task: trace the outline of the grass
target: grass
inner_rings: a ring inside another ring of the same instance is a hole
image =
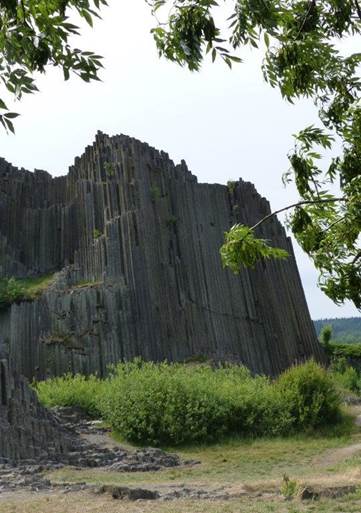
[[[279,493],[284,473],[297,483],[325,487],[340,485],[361,484],[361,458],[356,454],[345,460],[340,459],[339,465],[331,469],[326,463],[327,455],[356,443],[361,443],[361,433],[357,427],[351,432],[347,423],[337,437],[323,434],[316,437],[301,435],[287,438],[244,440],[234,438],[215,445],[184,447],[177,451],[184,460],[199,460],[200,464],[154,472],[122,473],[96,469],[77,470],[73,468],[63,468],[46,475],[55,483],[84,483],[96,485],[106,484],[164,490],[179,487],[203,488],[209,490],[223,489],[234,496],[227,500],[201,500],[145,501],[134,502],[113,500],[109,495],[96,495],[90,491],[65,494],[56,492],[31,494],[26,492],[0,496],[0,513],[228,513],[359,513],[361,509],[361,492],[357,492],[334,499],[325,497],[315,501],[285,500]]]
[[[77,470],[69,468],[61,469],[51,474],[51,479],[57,482],[85,482],[93,484],[107,484],[137,486],[150,486],[148,485],[183,483],[209,487],[223,485],[232,485],[240,482],[248,484],[269,481],[280,481],[285,473],[297,479],[310,475],[310,468],[315,469],[315,477],[319,472],[316,462],[319,456],[327,451],[346,446],[352,441],[361,440],[361,435],[346,435],[338,437],[309,437],[305,436],[291,437],[287,439],[266,439],[248,440],[232,439],[216,445],[184,448],[176,450],[183,460],[194,460],[202,463],[188,467],[175,467],[159,472],[142,472],[122,473],[103,471],[96,469]],[[168,448],[171,453],[175,448]]]
[[[231,440],[219,445],[185,449],[178,451],[183,458],[199,459],[201,464],[186,468],[172,469],[151,473],[119,473],[90,469],[85,471],[66,468],[50,474],[50,479],[55,482],[87,483],[97,485],[106,484],[163,489],[179,486],[213,489],[222,487],[239,495],[226,501],[218,500],[177,500],[169,502],[144,502],[136,503],[114,501],[107,496],[71,495],[72,500],[68,502],[61,496],[60,501],[51,499],[33,504],[32,510],[27,502],[22,509],[2,509],[0,504],[0,511],[6,513],[10,512],[67,513],[97,512],[158,513],[354,513],[361,511],[361,494],[357,492],[337,499],[323,498],[317,501],[302,502],[297,499],[286,501],[277,493],[281,486],[283,475],[287,473],[300,483],[315,483],[327,486],[338,484],[349,485],[353,478],[345,461],[340,475],[327,475],[327,469],[316,463],[323,460],[320,456],[335,449],[344,447],[350,443],[361,440],[359,432],[352,435],[337,438],[323,437],[318,438],[304,437],[281,439],[249,441]]]
[[[33,300],[40,296],[54,281],[55,273],[51,274],[41,276],[19,279],[16,280],[19,285],[23,288],[28,299]]]
[[[84,493],[74,494],[53,494],[48,496],[36,497],[30,502],[28,497],[13,499],[3,499],[0,505],[0,513],[142,513],[359,513],[361,509],[361,494],[357,493],[341,498],[336,501],[331,499],[322,499],[316,502],[299,502],[295,503],[272,497],[264,498],[252,498],[246,497],[224,501],[194,500],[182,500],[161,502],[157,501],[143,501],[130,503],[126,501],[117,501],[109,497],[91,495]]]
[[[45,275],[20,279],[20,278],[17,279],[13,277],[0,279],[0,309],[6,308],[10,306],[14,303],[17,303],[23,301],[32,301],[41,295],[50,285],[54,279],[54,274],[49,275]]]

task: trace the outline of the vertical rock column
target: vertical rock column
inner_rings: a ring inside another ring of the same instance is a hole
[[[29,387],[26,381],[9,368],[8,358],[0,343],[0,457],[10,461],[29,460],[60,460],[65,452],[71,450],[70,438],[61,429],[55,417],[38,403],[35,393]]]
[[[74,163],[67,176],[54,179],[42,170],[32,173],[14,168],[0,159],[0,276],[13,272],[18,276],[33,275],[56,271],[63,277],[39,299],[31,303],[15,304],[0,316],[0,331],[9,347],[16,370],[30,378],[72,372],[105,374],[108,364],[138,356],[146,359],[180,361],[196,356],[244,363],[254,372],[275,375],[292,364],[312,356],[321,361],[323,356],[307,307],[290,240],[276,217],[261,226],[260,235],[290,252],[289,260],[260,263],[255,269],[243,269],[238,277],[222,267],[219,251],[226,230],[236,222],[252,225],[269,212],[268,202],[258,194],[252,184],[239,180],[230,191],[225,185],[198,183],[183,161],[176,166],[166,153],[158,151],[146,144],[123,135],[110,137],[98,132],[95,142]]]

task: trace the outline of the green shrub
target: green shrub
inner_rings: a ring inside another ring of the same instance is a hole
[[[322,329],[320,335],[320,341],[321,343],[324,347],[327,350],[331,341],[332,335],[332,326],[330,325],[324,325]]]
[[[136,362],[117,366],[114,374],[109,383],[110,392],[103,402],[103,414],[111,424],[114,429],[127,439],[136,443],[149,443],[154,445],[167,444],[176,445],[186,442],[209,441],[218,439],[227,432],[227,416],[228,412],[227,403],[215,394],[214,385],[210,378],[212,373],[211,369],[206,367],[190,368],[180,365],[157,364]]]
[[[104,169],[107,175],[111,177],[115,175],[115,171],[114,164],[111,162],[104,162]]]
[[[349,391],[359,394],[361,392],[361,376],[359,371],[353,367],[348,364],[346,357],[342,356],[338,357],[334,357],[330,366],[329,371],[330,375],[336,384],[340,387],[342,392]]]
[[[227,187],[230,193],[234,193],[237,183],[237,182],[232,180],[228,180],[227,183]]]
[[[187,443],[216,441],[228,435],[252,436],[278,436],[321,426],[338,420],[340,402],[333,379],[328,373],[314,362],[309,362],[301,366],[292,368],[283,374],[274,382],[263,376],[253,377],[245,367],[231,365],[215,369],[208,365],[160,364],[137,361],[115,365],[106,381],[94,377],[86,378],[81,376],[57,378],[36,385],[41,400],[45,405],[79,406],[91,414],[100,415],[124,438],[133,443],[157,445],[177,445]]]
[[[94,417],[98,417],[102,414],[99,408],[102,401],[102,397],[106,394],[105,390],[107,383],[94,376],[87,377],[80,375],[73,376],[69,374],[62,377],[53,378],[45,381],[34,383],[33,385],[38,394],[40,401],[47,407],[61,406],[65,407],[76,406],[82,408],[85,412]]]
[[[93,231],[93,238],[95,239],[99,239],[103,234],[99,229],[95,228]]]
[[[301,489],[301,487],[300,486],[296,480],[292,480],[286,475],[284,475],[280,489],[280,492],[283,497],[288,500],[293,498],[298,494]]]
[[[26,296],[26,292],[24,287],[19,281],[12,277],[13,278],[7,279],[0,279],[0,309],[8,306],[18,301],[24,300]]]
[[[303,365],[292,367],[281,375],[278,380],[277,384],[284,398],[287,410],[291,415],[293,424],[296,429],[302,429],[313,428],[332,423],[337,421],[340,413],[340,397],[330,376],[327,371],[311,360]]]
[[[32,301],[41,295],[50,285],[54,279],[54,274],[25,278],[6,278],[0,279],[0,309],[5,308],[16,302],[25,301]]]
[[[346,389],[356,393],[361,393],[361,380],[359,372],[355,368],[351,367],[347,367],[343,373],[339,373],[336,378],[341,385]]]
[[[342,357],[347,358],[361,359],[361,344],[357,343],[351,344],[342,344],[331,342],[327,348],[327,352],[330,356],[334,358],[338,358]]]
[[[326,372],[314,362],[293,368],[283,374],[275,384],[265,377],[252,377],[246,368],[234,366],[215,370],[208,366],[189,367],[182,365],[155,364],[138,362],[118,365],[110,382],[110,392],[103,402],[103,414],[115,429],[125,438],[135,443],[168,444],[174,445],[187,442],[208,441],[216,440],[225,435],[234,434],[246,436],[274,436],[288,434],[293,431],[316,427],[328,422],[337,421],[339,413],[339,399],[334,384]]]
[[[155,185],[151,187],[150,190],[151,201],[154,203],[161,198],[161,189],[156,185]]]

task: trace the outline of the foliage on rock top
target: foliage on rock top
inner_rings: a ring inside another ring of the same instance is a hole
[[[0,279],[0,309],[10,306],[11,304],[23,301],[31,301],[42,294],[47,289],[54,279],[54,275],[44,275],[42,276],[19,279],[13,277]]]

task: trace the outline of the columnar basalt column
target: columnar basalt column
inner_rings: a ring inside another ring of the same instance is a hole
[[[29,172],[15,168],[0,159],[0,276],[27,276],[58,272],[56,282],[37,300],[13,305],[0,313],[0,333],[8,345],[13,368],[30,378],[70,372],[105,374],[108,364],[138,356],[154,360],[183,360],[196,355],[216,360],[225,360],[244,363],[254,372],[275,375],[293,363],[312,357],[322,361],[323,357],[308,310],[291,244],[278,220],[274,217],[262,226],[261,235],[289,251],[290,257],[283,262],[271,261],[259,264],[254,270],[245,269],[237,276],[222,268],[219,251],[226,230],[235,222],[252,224],[270,211],[268,202],[257,193],[253,185],[240,180],[230,188],[216,184],[199,184],[184,162],[176,166],[167,155],[141,142],[123,135],[110,137],[98,132],[95,143],[76,159],[67,176],[53,178],[44,171]]]
[[[40,405],[34,392],[28,385],[25,379],[16,374],[9,364],[8,357],[0,339],[0,459],[16,462],[21,460],[50,461],[62,460],[64,454],[72,449],[72,439],[62,428],[53,414]]]

